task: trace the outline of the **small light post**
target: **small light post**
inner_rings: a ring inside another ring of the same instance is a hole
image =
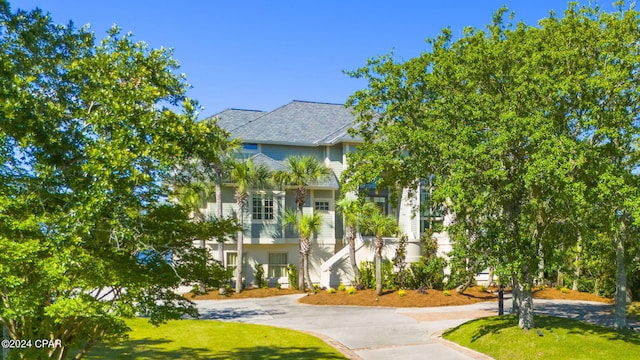
[[[500,316],[504,315],[504,295],[503,286],[504,285],[500,284],[498,292],[498,315]]]

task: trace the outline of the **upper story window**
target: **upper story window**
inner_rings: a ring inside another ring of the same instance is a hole
[[[269,194],[254,194],[252,197],[252,219],[257,220],[273,220],[275,215],[274,207],[274,199],[273,195]]]
[[[329,205],[329,201],[315,201],[314,208],[315,210],[324,211],[328,211],[330,210]]]
[[[256,143],[243,143],[242,146],[242,150],[243,152],[254,153],[258,152],[258,144]]]

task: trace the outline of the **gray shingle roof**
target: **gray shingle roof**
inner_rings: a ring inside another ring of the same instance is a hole
[[[220,118],[219,125],[231,133],[233,137],[240,137],[244,142],[255,143],[292,144],[312,146],[317,145],[328,145],[343,141],[361,142],[360,138],[354,138],[347,134],[347,129],[354,126],[355,117],[348,108],[341,104],[335,104],[300,101],[292,101],[292,102],[270,112],[251,112],[240,110],[226,110],[216,115]]]
[[[231,109],[227,109],[208,119],[218,117],[218,126],[230,132],[232,132],[239,127],[240,127],[265,114],[265,111],[253,110]]]

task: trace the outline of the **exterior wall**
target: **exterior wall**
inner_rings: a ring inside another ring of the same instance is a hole
[[[339,180],[345,167],[344,156],[344,150],[342,144],[338,144],[333,146],[325,146],[325,165],[331,169],[336,175]]]
[[[317,160],[323,162],[325,158],[324,149],[323,147],[297,146],[278,145],[268,144],[261,144],[261,152],[266,155],[276,160],[281,161],[292,155],[310,155],[314,156]]]

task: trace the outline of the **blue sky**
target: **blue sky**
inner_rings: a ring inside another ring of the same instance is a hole
[[[460,35],[465,26],[483,27],[491,21],[492,13],[505,4],[516,13],[515,19],[534,25],[553,10],[561,14],[567,6],[567,1],[485,0],[441,1],[330,1],[213,1],[119,0],[97,1],[59,0],[21,0],[11,2],[12,9],[32,9],[38,6],[51,14],[56,23],[66,23],[71,19],[78,27],[89,23],[99,39],[104,37],[108,29],[114,24],[135,35],[135,40],[145,41],[152,47],[170,47],[193,88],[188,94],[202,105],[201,117],[206,117],[228,108],[272,110],[293,100],[344,103],[353,92],[367,85],[363,81],[352,79],[341,72],[363,66],[368,58],[393,52],[396,59],[401,60],[416,56],[426,49],[425,39],[437,36],[443,27],[451,27],[455,35]],[[603,9],[612,10],[611,1],[601,2]]]

